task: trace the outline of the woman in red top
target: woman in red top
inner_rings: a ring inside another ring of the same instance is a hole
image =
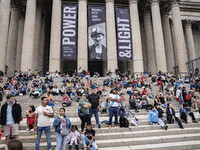
[[[147,92],[145,87],[142,92],[142,95],[147,95]]]
[[[35,112],[34,114],[35,110],[35,107],[32,105],[30,105],[29,109],[26,113],[27,121],[27,129],[25,130],[30,131],[32,129],[33,129],[34,122]]]
[[[157,84],[159,88],[159,92],[163,91],[162,90],[162,81],[159,79],[157,82]]]

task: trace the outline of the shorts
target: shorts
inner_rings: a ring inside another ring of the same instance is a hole
[[[14,135],[12,136],[17,135],[19,134],[19,124],[14,124],[10,125],[6,125],[2,126],[4,127],[4,134],[5,136]]]

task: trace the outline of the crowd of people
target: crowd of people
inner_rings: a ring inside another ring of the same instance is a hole
[[[168,125],[177,122],[180,128],[184,129],[182,122],[188,123],[188,116],[190,116],[193,123],[198,123],[193,112],[198,110],[200,115],[200,101],[199,97],[200,87],[200,76],[192,74],[183,78],[169,73],[162,73],[160,70],[156,75],[146,72],[140,75],[132,74],[129,71],[125,73],[120,73],[119,69],[116,69],[114,74],[107,70],[105,81],[99,84],[95,78],[91,79],[89,71],[85,71],[80,68],[77,72],[73,73],[71,77],[67,74],[62,74],[56,71],[54,74],[46,73],[45,78],[40,78],[37,69],[33,75],[29,69],[28,74],[23,74],[20,72],[15,72],[15,77],[8,77],[4,84],[0,89],[0,102],[3,98],[3,95],[7,95],[6,97],[7,101],[1,106],[1,123],[3,126],[6,139],[5,143],[9,143],[11,133],[15,140],[19,140],[19,125],[22,118],[22,112],[20,104],[15,98],[17,96],[23,96],[27,95],[36,99],[41,98],[41,105],[37,108],[33,105],[31,105],[26,113],[27,121],[27,130],[35,131],[36,142],[35,143],[35,149],[38,150],[42,133],[44,130],[47,140],[48,150],[51,150],[50,124],[50,118],[55,117],[53,124],[56,134],[56,150],[60,149],[64,150],[67,142],[69,145],[69,149],[72,149],[72,145],[75,144],[75,148],[79,149],[78,145],[82,139],[84,149],[98,150],[98,147],[95,141],[95,131],[92,127],[91,119],[94,115],[96,122],[95,128],[101,128],[101,123],[99,119],[100,114],[105,113],[109,115],[109,120],[105,121],[111,129],[113,116],[115,119],[114,123],[116,127],[125,127],[119,118],[123,117],[127,117],[131,109],[134,109],[135,113],[139,113],[140,109],[145,109],[148,113],[149,125],[158,124],[164,129],[168,130]],[[72,125],[70,120],[65,112],[65,107],[70,107],[72,103],[78,103],[78,115],[80,119],[81,130],[80,133],[76,125]],[[53,98],[62,96],[59,102],[61,105],[58,112],[56,112],[55,102]],[[60,87],[54,83],[55,78],[62,78],[62,83]],[[177,103],[179,106],[179,116],[173,107],[172,103]]]

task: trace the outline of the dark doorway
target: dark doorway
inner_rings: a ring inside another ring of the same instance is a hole
[[[94,72],[98,72],[100,76],[103,76],[103,62],[101,61],[89,61],[88,64],[88,70],[90,71],[90,75],[93,76],[94,74]]]
[[[62,60],[61,63],[61,72],[64,73],[68,73],[71,77],[77,68],[77,61],[68,61]]]

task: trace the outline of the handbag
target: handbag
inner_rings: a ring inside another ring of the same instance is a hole
[[[85,114],[81,111],[81,109],[82,107],[78,107],[78,116],[81,117],[85,117],[87,115]]]
[[[61,133],[62,136],[64,136],[68,135],[69,131],[68,129],[61,129],[60,133]]]

